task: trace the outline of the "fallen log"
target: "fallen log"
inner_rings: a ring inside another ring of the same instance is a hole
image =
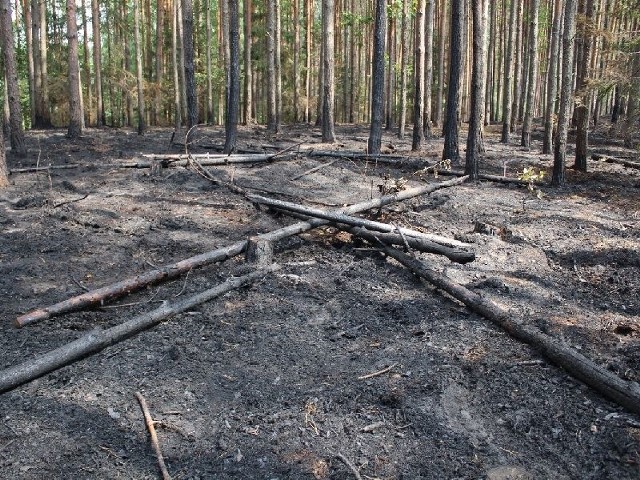
[[[291,178],[291,180],[296,180],[302,178],[302,177],[315,172],[319,170],[329,166],[336,162],[338,160],[333,160],[317,166],[307,170],[304,172]]]
[[[137,316],[125,322],[105,330],[97,329],[82,337],[33,359],[29,360],[0,372],[0,394],[4,393],[53,371],[87,357],[159,324],[170,316],[186,311],[196,306],[220,296],[230,291],[244,286],[264,277],[268,272],[278,268],[274,265],[267,269],[257,270],[243,276],[229,279],[222,284],[173,304],[166,304],[154,310]]]
[[[594,153],[591,157],[592,159],[597,160],[604,161],[608,163],[614,163],[622,165],[625,167],[635,169],[640,169],[640,163],[636,162],[600,154]]]
[[[546,184],[546,182],[535,181],[531,182],[517,178],[501,176],[497,175],[485,174],[478,174],[478,179],[490,181],[498,183],[519,185],[523,186],[527,186],[531,183],[542,186]],[[438,171],[438,175],[447,176],[458,176],[460,177],[465,175],[464,171],[451,170],[447,170],[443,169]]]
[[[635,382],[629,382],[620,378],[576,351],[548,335],[513,318],[508,312],[491,301],[452,281],[447,276],[430,269],[422,262],[411,257],[396,249],[387,247],[382,250],[388,255],[401,263],[413,272],[449,294],[472,310],[488,319],[515,338],[530,345],[542,355],[603,395],[635,413],[640,415],[640,386]]]
[[[352,151],[325,151],[311,150],[307,152],[307,156],[312,157],[323,157],[340,158],[354,160],[361,160],[388,164],[400,166],[400,165],[405,166],[408,164],[420,167],[424,166],[425,162],[423,158],[410,156],[387,154],[374,155]]]
[[[27,173],[45,171],[53,170],[58,169],[71,169],[76,168],[80,166],[80,164],[71,164],[67,165],[54,165],[46,166],[30,167],[10,169],[8,174]]]
[[[406,241],[407,246],[418,251],[445,256],[452,261],[462,264],[466,264],[475,260],[475,253],[459,249],[449,247],[424,239],[407,236],[403,236],[399,234],[391,233],[373,232],[367,229],[360,227],[349,227],[337,225],[339,228],[364,239],[376,247],[381,242],[390,245],[395,245],[404,246]]]
[[[379,246],[380,244],[405,246],[418,251],[444,256],[457,263],[465,264],[475,260],[475,252],[449,247],[423,239],[413,237],[409,237],[394,233],[388,233],[373,231],[360,227],[354,227],[334,222],[331,222],[332,225],[341,230],[362,238],[370,243],[374,246]],[[292,212],[283,212],[295,218],[309,220],[310,217]]]
[[[159,162],[161,166],[165,168],[175,166],[188,166],[190,159],[197,159],[202,166],[216,166],[232,164],[260,163],[273,161],[275,154],[234,155],[212,154],[206,154],[166,154],[146,155],[150,160],[122,163],[119,166],[123,168],[151,168]],[[281,158],[288,158],[294,155],[291,155]]]
[[[448,246],[459,247],[468,247],[471,245],[456,240],[433,234],[429,234],[384,223],[351,216],[338,212],[330,212],[297,204],[255,195],[247,195],[248,199],[257,203],[276,208],[280,210],[290,211],[312,217],[328,220],[331,222],[366,228],[366,229],[389,233],[398,232],[408,237],[413,237]]]
[[[103,303],[141,289],[149,285],[177,277],[191,270],[231,258],[244,252],[247,247],[247,240],[242,240],[228,246],[203,253],[157,269],[90,291],[57,303],[53,305],[28,312],[15,318],[15,326],[19,328],[38,321]],[[469,177],[463,177],[444,182],[429,184],[424,186],[402,191],[395,195],[389,195],[349,206],[337,211],[344,213],[356,213],[374,208],[380,208],[385,205],[463,183]],[[309,230],[330,223],[324,220],[315,219],[307,221],[303,221],[257,236],[262,240],[274,242]]]

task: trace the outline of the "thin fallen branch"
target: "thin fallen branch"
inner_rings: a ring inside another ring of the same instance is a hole
[[[145,421],[146,426],[149,432],[152,445],[157,458],[158,464],[163,480],[171,480],[171,477],[167,469],[159,443],[156,432],[153,419],[152,418],[145,399],[140,392],[136,392],[135,395],[140,405]]]
[[[397,249],[387,247],[383,251],[388,255],[397,260],[416,274],[461,302],[475,312],[483,316],[502,328],[515,338],[531,346],[548,359],[564,369],[573,376],[596,390],[606,397],[625,407],[635,413],[640,414],[640,386],[635,382],[625,381],[559,341],[540,331],[513,318],[508,312],[491,301],[452,281],[446,276],[428,268],[423,262],[415,260]]]
[[[373,378],[384,374],[392,370],[398,364],[393,364],[381,370],[368,374],[361,376],[358,377],[358,380],[363,380]]]
[[[86,199],[90,194],[88,193],[81,197],[76,199],[60,202],[53,205],[53,208],[58,208],[61,206],[68,204],[73,203]]]
[[[228,292],[261,279],[270,271],[277,269],[275,265],[267,269],[261,269],[240,277],[232,278],[215,287],[172,304],[167,303],[154,310],[137,316],[125,322],[105,330],[97,329],[82,337],[63,346],[0,372],[0,394],[6,392],[67,365],[97,353],[106,348],[129,338],[145,330],[157,325],[169,317],[186,311],[196,306],[220,296]]]
[[[597,160],[604,161],[608,163],[614,163],[622,165],[625,167],[635,169],[640,169],[640,163],[623,159],[618,158],[600,154],[593,153],[591,157],[592,159]]]
[[[468,247],[471,245],[456,240],[437,235],[420,232],[402,227],[396,230],[396,227],[385,223],[355,217],[341,213],[326,211],[297,204],[255,195],[248,195],[247,198],[254,202],[276,208],[281,210],[290,211],[312,217],[324,219],[330,221],[387,233],[402,232],[405,236],[410,237],[418,238],[448,246],[459,247]]]
[[[312,157],[323,157],[344,158],[354,160],[362,160],[372,162],[384,163],[396,165],[405,165],[408,163],[414,163],[418,166],[424,165],[425,161],[423,158],[409,156],[388,154],[373,155],[355,151],[327,151],[311,150],[307,152],[307,156]]]
[[[480,179],[494,182],[498,183],[518,185],[525,186],[529,186],[530,182],[527,180],[522,180],[517,178],[501,176],[497,175],[485,174],[479,174],[478,177]],[[444,169],[442,170],[438,170],[438,175],[447,176],[457,176],[461,177],[465,175],[464,171],[448,170]],[[533,185],[539,185],[543,186],[547,182],[533,181]]]
[[[9,174],[27,173],[45,171],[53,170],[58,169],[69,169],[76,168],[80,166],[80,164],[70,164],[68,165],[54,165],[39,167],[41,166],[12,169],[9,170]]]
[[[307,175],[329,166],[333,164],[338,160],[336,159],[323,164],[319,165],[291,178],[291,180],[297,180]]]
[[[95,305],[101,305],[109,300],[120,297],[143,288],[149,285],[177,277],[192,269],[223,261],[243,253],[247,249],[248,240],[242,240],[228,246],[203,253],[151,271],[87,292],[52,305],[31,311],[16,318],[15,325],[20,327],[69,312],[79,310]],[[389,195],[349,206],[337,211],[344,213],[356,213],[375,208],[380,208],[386,205],[420,195],[428,194],[440,189],[462,184],[468,177],[463,177],[444,182],[429,184],[421,187],[405,190],[395,195]],[[307,221],[303,221],[257,236],[261,239],[274,242],[312,229],[330,223],[324,220],[315,219]]]

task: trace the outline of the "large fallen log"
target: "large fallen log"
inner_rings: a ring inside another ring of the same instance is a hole
[[[246,250],[248,240],[242,240],[226,247],[206,252],[142,274],[122,280],[113,284],[75,296],[52,305],[34,310],[17,317],[14,324],[19,328],[29,324],[73,311],[104,303],[109,300],[123,296],[152,284],[177,277],[193,269],[225,260],[240,254]],[[395,195],[389,195],[352,205],[337,211],[345,213],[356,213],[375,208],[379,208],[392,203],[463,183],[469,177],[461,177],[444,182],[434,183],[419,187],[402,191]],[[270,241],[277,241],[329,223],[324,220],[315,219],[308,221],[302,221],[258,236],[261,240]]]
[[[339,212],[332,212],[274,199],[257,195],[247,195],[248,199],[257,203],[276,208],[280,210],[290,211],[312,217],[324,219],[336,223],[340,223],[357,227],[362,227],[371,230],[388,233],[398,232],[405,236],[417,238],[447,246],[460,247],[469,247],[470,245],[459,241],[438,235],[425,233],[384,223],[352,216]]]
[[[173,304],[166,304],[154,310],[137,316],[123,323],[104,330],[97,329],[78,339],[33,359],[29,360],[0,372],[0,394],[4,393],[53,371],[94,354],[108,347],[120,342],[156,325],[171,316],[188,310],[203,303],[262,278],[270,271],[278,267],[274,265],[269,268],[254,271],[244,276],[229,279],[222,284]]]
[[[511,336],[531,346],[544,356],[565,370],[573,376],[596,390],[605,396],[635,413],[640,414],[640,386],[635,382],[625,381],[571,348],[561,343],[557,340],[533,327],[524,324],[515,319],[506,311],[491,301],[452,281],[446,276],[428,268],[424,263],[415,259],[396,249],[387,247],[383,251],[407,267],[413,272],[449,294],[475,312],[483,316],[508,332]]]

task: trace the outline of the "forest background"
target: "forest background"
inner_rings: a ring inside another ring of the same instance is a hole
[[[482,127],[502,123],[502,141],[530,147],[533,118],[541,118],[544,126],[543,153],[549,153],[555,144],[554,184],[563,185],[568,127],[576,127],[575,169],[587,170],[588,129],[609,116],[613,134],[624,137],[626,147],[633,147],[638,121],[640,78],[639,2],[632,0],[530,0],[508,1],[311,0],[225,1],[118,0],[112,1],[2,0],[2,44],[5,79],[5,133],[17,155],[25,155],[23,129],[69,126],[69,137],[79,136],[85,126],[137,127],[141,135],[149,125],[191,129],[195,124],[226,124],[228,153],[234,149],[237,124],[263,124],[276,133],[282,124],[304,122],[322,125],[323,141],[334,142],[334,123],[370,123],[369,153],[380,153],[381,129],[394,130],[403,138],[408,125],[413,125],[413,150],[419,151],[427,138],[441,131],[445,139],[443,159],[459,162],[459,124],[469,122],[466,173],[477,174],[477,159],[482,150]],[[6,165],[2,162],[0,176],[6,184]]]

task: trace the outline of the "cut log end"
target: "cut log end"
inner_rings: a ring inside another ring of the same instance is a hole
[[[254,265],[259,268],[265,267],[271,265],[273,258],[273,242],[256,237],[249,237],[245,258],[246,262]]]

